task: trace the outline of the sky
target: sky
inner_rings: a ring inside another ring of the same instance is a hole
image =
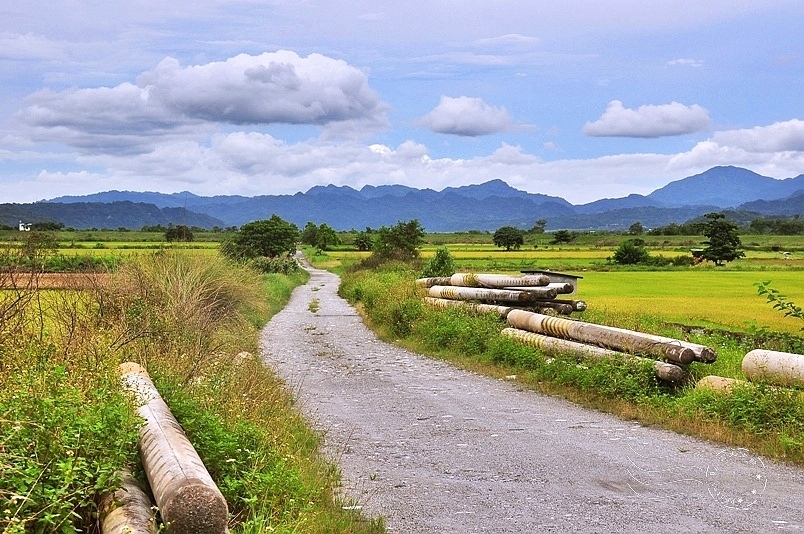
[[[351,0],[28,0],[0,5],[0,202],[23,202],[114,190],[174,192],[188,191],[203,196],[293,194],[320,185],[351,186],[398,184],[435,190],[501,179],[520,190],[557,196],[576,204],[649,192],[718,165],[737,165],[780,180],[804,174],[804,1],[797,0],[549,0]]]

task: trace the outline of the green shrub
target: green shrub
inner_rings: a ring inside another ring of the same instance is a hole
[[[434,257],[429,260],[422,272],[422,277],[437,277],[450,276],[455,273],[456,270],[454,261],[447,248],[445,246],[437,249]]]
[[[27,357],[39,359],[38,364],[22,366],[3,379],[0,403],[0,499],[6,503],[0,511],[0,531],[5,532],[89,532],[97,519],[97,503],[101,495],[117,488],[120,482],[119,470],[135,463],[138,421],[127,399],[121,396],[114,373],[99,369],[94,377],[83,377],[78,382],[73,375],[76,370],[54,361],[53,347],[32,347],[27,353]]]

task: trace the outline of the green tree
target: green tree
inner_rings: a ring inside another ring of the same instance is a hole
[[[340,244],[340,240],[336,231],[325,223],[321,223],[317,229],[315,237],[314,246],[320,250],[327,250],[331,247]]]
[[[631,265],[643,263],[647,263],[650,259],[650,255],[644,245],[644,241],[640,239],[628,239],[619,245],[613,255],[613,261],[618,264],[625,265]]]
[[[312,246],[316,246],[316,242],[318,230],[318,226],[312,222],[308,221],[302,230],[300,236],[300,242],[306,245]]]
[[[550,244],[559,244],[570,243],[578,237],[578,233],[567,230],[558,230],[553,235],[553,239]]]
[[[705,215],[707,220],[704,224],[703,235],[710,239],[702,244],[706,245],[700,256],[707,260],[714,262],[716,266],[720,266],[724,263],[744,256],[744,252],[741,250],[742,246],[737,227],[734,223],[726,219],[724,214],[712,212]]]
[[[414,219],[406,222],[398,222],[396,226],[392,227],[383,226],[377,232],[372,255],[381,259],[397,259],[405,261],[418,257],[419,252],[418,247],[422,244],[425,233],[423,228],[418,220]]]
[[[366,230],[359,232],[356,236],[354,241],[354,245],[358,251],[368,251],[372,250],[373,246],[373,242],[372,235],[373,231],[369,228],[366,228]]]
[[[165,237],[168,242],[192,242],[194,239],[194,235],[190,228],[185,225],[181,225],[175,226],[170,223],[165,233]]]
[[[495,246],[506,249],[506,251],[517,250],[524,244],[524,232],[516,227],[510,226],[505,226],[496,230],[493,235],[493,242]]]
[[[547,219],[540,219],[536,221],[534,225],[528,232],[532,234],[541,234],[545,232],[545,228],[547,223]]]
[[[644,228],[641,222],[637,221],[630,225],[628,229],[628,234],[631,235],[640,235],[644,233]]]
[[[277,257],[294,254],[299,236],[299,230],[295,225],[282,219],[274,214],[270,219],[254,221],[244,225],[226,241],[221,246],[222,253],[229,258],[238,259],[250,259],[260,257]]]

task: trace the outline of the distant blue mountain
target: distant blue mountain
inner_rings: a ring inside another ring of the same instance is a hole
[[[575,207],[561,197],[530,193],[513,188],[500,179],[481,184],[447,188],[441,191],[397,185],[365,186],[359,190],[346,186],[316,186],[304,193],[248,197],[235,195],[204,197],[187,192],[168,194],[141,192],[114,191],[79,197],[60,197],[37,205],[76,203],[104,203],[125,201],[152,205],[160,209],[173,208],[213,218],[217,226],[237,226],[275,214],[302,227],[308,221],[318,224],[325,222],[338,230],[375,228],[417,218],[428,231],[494,230],[505,225],[530,228],[540,219],[547,219],[547,229],[604,229],[621,230],[638,221],[648,227],[684,222],[705,213],[738,207],[761,213],[772,213],[776,207],[785,206],[780,213],[789,214],[804,213],[801,200],[794,193],[804,190],[804,175],[779,181],[738,167],[716,167],[706,172],[671,183],[646,196],[632,195],[617,199],[604,199]],[[112,219],[105,227],[115,228],[120,225]],[[131,228],[141,227],[134,217]],[[6,219],[0,209],[0,221]]]

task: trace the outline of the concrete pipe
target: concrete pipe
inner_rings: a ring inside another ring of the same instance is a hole
[[[702,378],[697,382],[695,388],[699,390],[709,390],[719,392],[725,394],[731,394],[733,388],[737,385],[742,385],[748,382],[731,378],[710,375]]]
[[[717,354],[715,350],[707,346],[673,338],[644,333],[639,333],[644,337],[654,340],[660,343],[666,343],[675,344],[689,348],[693,352],[695,361],[706,363],[711,363],[715,362],[717,358]],[[610,329],[626,333],[631,333],[632,331],[615,327],[606,327]]]
[[[455,273],[450,280],[450,285],[456,286],[467,287],[506,288],[504,287],[542,287],[547,286],[550,282],[549,276],[541,275],[529,275],[515,276],[495,274],[487,274]]]
[[[99,504],[100,525],[102,534],[156,534],[158,530],[153,505],[150,498],[137,480],[133,478],[129,472],[125,470],[120,488],[113,492],[103,496]]]
[[[435,285],[450,285],[450,277],[428,277],[426,278],[420,278],[416,280],[416,286],[424,288],[429,288]]]
[[[167,524],[169,533],[182,534],[223,534],[227,532],[228,518],[227,503],[209,474],[202,461],[158,392],[145,369],[135,364],[128,363],[120,367],[124,389],[133,392],[139,405],[138,414],[146,421],[140,430],[139,447],[142,463],[163,522]]]
[[[742,360],[742,370],[747,379],[751,381],[762,381],[776,385],[791,386],[804,386],[804,355],[761,349],[756,349],[747,353]]]
[[[551,298],[556,296],[554,290],[537,287],[530,288],[530,291],[512,291],[508,290],[470,287],[454,286],[434,286],[428,289],[429,296],[436,298],[443,298],[457,300],[482,300],[504,302],[531,302],[538,299]]]
[[[501,318],[505,318],[513,308],[510,307],[478,303],[473,303],[465,301],[445,299],[429,297],[424,297],[424,302],[429,305],[442,310],[451,307],[457,307],[464,308],[472,312],[487,313],[498,314]]]
[[[682,368],[674,364],[646,359],[595,346],[543,335],[515,328],[504,328],[502,334],[517,340],[527,345],[541,350],[549,354],[568,354],[580,358],[603,359],[621,359],[625,360],[632,359],[638,361],[651,361],[654,368],[655,375],[662,380],[674,383],[683,383],[689,380],[689,374]]]
[[[649,336],[644,336],[638,332],[626,331],[600,325],[556,317],[520,310],[513,310],[507,317],[508,322],[513,327],[533,332],[580,342],[594,344],[607,348],[632,353],[641,353],[668,360],[681,364],[686,364],[694,361],[694,354],[692,350],[675,343],[658,342]]]

